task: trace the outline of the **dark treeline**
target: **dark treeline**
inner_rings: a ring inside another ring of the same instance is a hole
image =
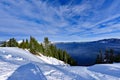
[[[115,54],[113,49],[107,49],[109,50],[105,50],[105,52],[99,51],[99,55],[98,53],[96,60],[96,64],[108,63],[119,62],[120,62],[120,54]]]
[[[18,43],[15,38],[11,38],[10,40],[3,43],[4,44],[0,46],[5,47],[17,47],[25,49],[28,49],[32,54],[36,55],[40,55],[40,53],[46,56],[54,57],[65,62],[66,63],[67,63],[71,65],[77,65],[77,63],[72,59],[74,58],[71,58],[67,52],[63,50],[59,49],[54,45],[50,43],[49,39],[46,37],[44,38],[44,42],[43,43],[39,43],[34,37],[30,37],[30,40],[27,39],[22,41],[21,43]]]

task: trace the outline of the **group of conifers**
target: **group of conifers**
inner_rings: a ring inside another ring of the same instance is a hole
[[[29,41],[28,39],[24,40],[20,43],[17,42],[15,38],[12,38],[7,41],[3,42],[4,43],[0,46],[3,47],[19,47],[20,48],[29,50],[32,54],[37,55],[41,56],[39,55],[42,54],[46,56],[53,57],[63,61],[66,63],[74,66],[77,65],[76,61],[64,50],[59,49],[53,44],[49,41],[48,37],[46,37],[44,38],[44,42],[43,43],[39,43],[34,37],[30,37]]]
[[[120,54],[115,54],[113,49],[108,49],[103,52],[100,50],[98,56],[97,54],[96,63],[97,64],[110,63],[116,62],[120,62]]]

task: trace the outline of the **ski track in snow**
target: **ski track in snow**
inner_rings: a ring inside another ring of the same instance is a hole
[[[25,80],[46,80],[46,78],[41,71],[38,66],[32,63],[29,63],[21,66],[17,69],[16,69],[14,73],[9,77],[8,78],[7,80],[22,80],[20,79]]]
[[[106,64],[96,65],[88,67],[76,66],[72,67],[68,65],[64,65],[63,62],[59,61],[56,61],[58,60],[43,56],[40,57],[33,55],[27,51],[17,48],[12,48],[6,47],[8,48],[1,48],[0,46],[0,80],[22,80],[20,79],[27,80],[120,80],[120,63],[110,64]],[[47,59],[49,60],[47,63]],[[54,62],[54,66],[53,64]],[[51,64],[48,64],[49,63]]]

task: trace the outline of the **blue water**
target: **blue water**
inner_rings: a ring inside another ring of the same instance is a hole
[[[114,51],[114,53],[120,53],[120,44],[118,43],[101,43],[93,42],[79,43],[72,42],[70,43],[57,43],[56,46],[61,49],[66,50],[71,56],[73,58],[77,61],[78,65],[82,65],[83,66],[87,65],[91,65],[95,63],[96,57],[98,53],[99,55],[99,51],[102,50],[103,54],[104,53],[106,49],[113,49]]]

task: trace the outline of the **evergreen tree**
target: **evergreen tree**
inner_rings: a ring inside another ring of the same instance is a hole
[[[105,52],[105,56],[104,61],[105,63],[109,63],[109,50],[106,50]]]
[[[44,45],[46,49],[47,49],[50,43],[49,39],[47,38],[49,37],[45,37],[44,40]]]
[[[30,41],[29,45],[30,47],[30,51],[34,53],[33,54],[39,55],[39,53],[42,53],[43,55],[44,49],[42,44],[38,44],[40,43],[35,39],[36,38],[30,37]]]
[[[120,62],[120,53],[119,53],[115,55],[114,58],[114,62]]]
[[[103,58],[102,51],[100,49],[98,56],[97,54],[96,63],[97,64],[103,63]]]
[[[40,52],[44,54],[44,50],[45,52],[42,42],[40,45]]]
[[[9,41],[7,42],[7,46],[10,47],[18,47],[18,44],[15,38],[13,38],[9,39]]]
[[[18,47],[18,43],[15,38],[10,38],[12,39],[8,39],[10,40],[6,42],[6,41],[3,43],[4,44],[0,46],[5,47]]]
[[[19,44],[19,48],[21,48],[25,49],[26,47],[25,41],[24,40]]]
[[[113,49],[110,49],[110,53],[109,58],[110,56],[109,60],[110,58],[110,63],[113,63],[114,61],[114,53]]]
[[[96,62],[97,64],[100,63],[98,64],[103,63],[113,63],[115,61],[116,55],[115,57],[113,49],[107,49],[109,50],[105,50],[104,56],[102,56],[102,52],[100,51],[101,52],[97,55]]]
[[[26,39],[25,44],[26,49],[29,49],[29,43],[28,39]]]
[[[36,55],[38,54],[37,51],[38,51],[37,46],[37,42],[35,38],[31,37],[30,38],[30,52]]]
[[[7,47],[7,42],[6,41],[2,43],[1,47]]]

